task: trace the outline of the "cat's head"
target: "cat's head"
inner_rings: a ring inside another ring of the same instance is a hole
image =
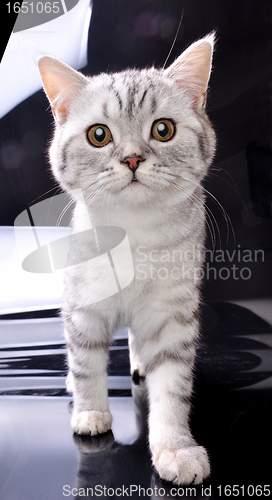
[[[215,137],[205,111],[206,92],[211,70],[214,36],[209,36],[192,44],[168,69],[129,70],[114,74],[103,74],[93,77],[86,77],[54,58],[45,55],[39,59],[38,64],[45,90],[51,104],[56,123],[56,129],[50,152],[52,170],[60,183],[68,192],[81,187],[88,204],[97,202],[134,205],[161,202],[172,196],[176,199],[182,200],[192,195],[206,173],[214,153]]]

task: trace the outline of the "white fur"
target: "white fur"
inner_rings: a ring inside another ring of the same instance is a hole
[[[197,446],[189,430],[189,400],[192,388],[192,372],[199,325],[197,314],[205,229],[204,197],[201,182],[206,174],[214,153],[215,137],[204,110],[205,94],[210,73],[213,39],[209,37],[193,45],[167,70],[129,70],[120,74],[108,75],[104,74],[90,79],[79,76],[65,65],[49,58],[39,61],[45,88],[49,80],[58,81],[46,91],[52,103],[57,121],[55,135],[50,151],[52,170],[62,186],[69,191],[81,188],[86,203],[77,197],[72,229],[77,233],[93,226],[117,226],[125,229],[128,236],[134,265],[135,277],[131,284],[121,291],[99,302],[95,302],[104,268],[98,262],[96,268],[85,263],[67,268],[63,309],[69,355],[69,366],[73,375],[69,375],[68,390],[74,391],[74,411],[71,425],[75,432],[94,434],[107,431],[111,423],[107,400],[107,345],[111,342],[114,329],[120,325],[130,327],[131,370],[146,376],[150,407],[149,423],[150,443],[154,465],[162,478],[178,483],[200,483],[209,473],[209,462],[205,449]],[[96,124],[106,125],[111,131],[113,140],[103,147],[94,147],[87,140],[87,129]],[[151,134],[153,123],[160,119],[170,119],[175,123],[176,134],[167,142],[158,141]],[[125,157],[143,157],[135,174],[139,182],[132,182],[132,172],[124,162]],[[165,249],[187,256],[181,261],[161,258]],[[63,90],[55,95],[53,90],[62,85]],[[79,251],[71,247],[71,258]],[[200,252],[192,256],[192,248],[197,248]],[[88,248],[79,249],[88,252]]]

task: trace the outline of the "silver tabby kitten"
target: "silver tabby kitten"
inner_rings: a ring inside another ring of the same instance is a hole
[[[76,200],[72,231],[77,232],[100,226],[116,226],[125,229],[133,257],[135,276],[128,286],[114,294],[108,293],[105,268],[97,262],[96,268],[86,263],[67,267],[62,313],[64,318],[69,362],[68,390],[74,393],[74,407],[71,425],[74,433],[95,435],[109,430],[112,422],[107,396],[107,377],[108,349],[115,329],[121,326],[129,327],[131,370],[145,376],[149,399],[149,442],[154,466],[162,478],[178,484],[199,483],[209,475],[210,468],[206,450],[195,442],[188,425],[195,353],[199,329],[198,311],[202,261],[201,252],[191,252],[194,247],[203,248],[205,233],[204,193],[201,184],[213,157],[215,146],[215,136],[205,111],[206,91],[210,75],[213,46],[213,34],[194,43],[167,69],[128,70],[117,74],[104,74],[88,78],[52,57],[42,56],[38,63],[44,87],[52,107],[56,124],[55,134],[50,151],[52,169],[61,186],[72,194]],[[182,277],[177,280],[176,260],[169,258],[163,262],[164,276],[160,271],[162,264],[160,258],[167,249],[169,255],[182,255]],[[105,300],[96,301],[102,275],[105,280]],[[87,248],[72,246],[71,254],[78,252],[89,254]],[[146,272],[152,266],[153,275]],[[124,262],[123,273],[127,270]]]

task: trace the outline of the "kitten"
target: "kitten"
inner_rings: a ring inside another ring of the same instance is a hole
[[[68,389],[74,393],[74,408],[71,424],[74,433],[95,435],[109,431],[112,421],[107,398],[107,376],[108,350],[115,328],[122,326],[130,327],[129,341],[132,372],[145,377],[149,398],[149,440],[153,463],[162,478],[178,484],[200,483],[210,474],[209,460],[205,449],[197,445],[190,432],[188,421],[193,380],[193,368],[199,328],[199,291],[201,279],[202,252],[192,252],[192,248],[203,249],[205,234],[204,194],[201,184],[214,155],[215,136],[205,111],[206,91],[210,75],[214,37],[210,35],[192,44],[168,69],[127,70],[118,74],[101,74],[89,79],[53,57],[42,56],[38,63],[45,91],[52,106],[56,124],[55,134],[50,150],[50,158],[53,172],[62,187],[73,194],[76,200],[73,222],[73,232],[83,231],[96,226],[118,226],[127,232],[136,274],[130,285],[102,301],[96,302],[97,281],[105,271],[98,263],[96,271],[86,264],[67,267],[62,313],[64,319],[69,363]],[[183,260],[177,264],[174,258],[161,260],[166,251],[173,256],[182,254]],[[76,244],[71,246],[70,254],[79,251]],[[75,190],[81,190],[83,197],[77,196]]]

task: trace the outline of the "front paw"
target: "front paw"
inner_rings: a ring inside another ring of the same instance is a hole
[[[78,434],[89,435],[89,434],[93,436],[99,434],[105,433],[111,429],[112,419],[111,413],[109,411],[103,412],[95,410],[85,411],[77,413],[74,411],[71,422],[71,426],[74,433]]]
[[[153,464],[162,479],[169,481],[175,484],[200,484],[210,473],[210,468],[208,456],[206,450],[200,446],[190,446],[192,447],[182,448],[174,451],[166,449],[159,450],[158,448],[153,456]]]

